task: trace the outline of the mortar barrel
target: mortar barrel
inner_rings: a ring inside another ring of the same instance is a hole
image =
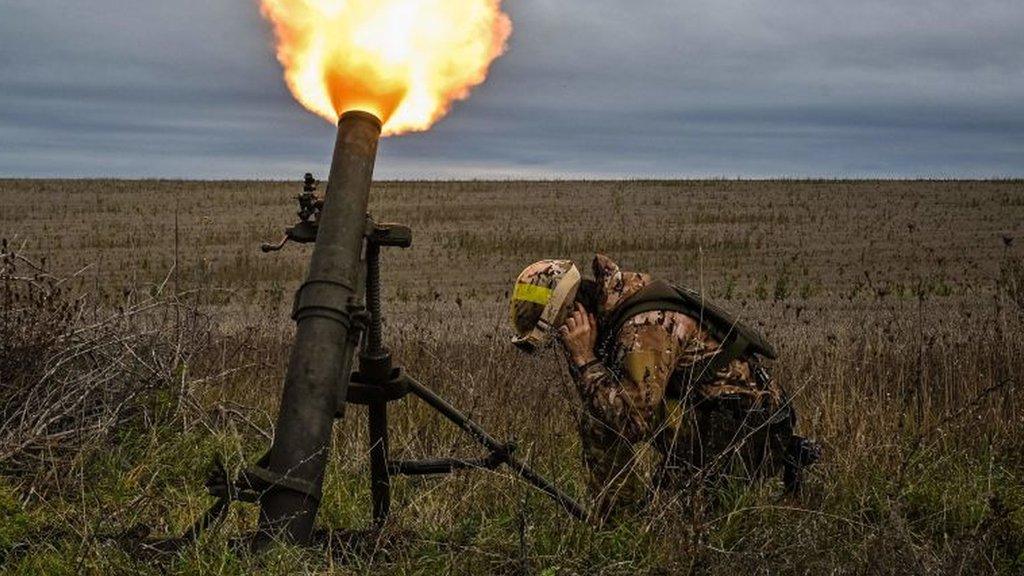
[[[282,480],[261,497],[260,533],[263,540],[274,537],[301,544],[309,543],[319,504],[319,493],[327,460],[336,409],[343,405],[356,344],[352,327],[352,307],[357,303],[368,202],[381,126],[380,120],[367,112],[347,112],[339,120],[337,136],[317,237],[306,280],[296,295],[294,314],[297,327],[284,384],[283,395],[267,466],[268,476]]]

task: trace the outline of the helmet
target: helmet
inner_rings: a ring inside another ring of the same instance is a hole
[[[581,274],[573,262],[569,260],[542,260],[529,265],[517,278],[510,304],[510,313],[512,325],[516,335],[512,340],[513,344],[526,351],[533,351],[551,341],[554,330],[561,326],[571,309],[581,282]]]

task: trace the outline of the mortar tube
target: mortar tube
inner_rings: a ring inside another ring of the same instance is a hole
[[[265,542],[272,537],[298,544],[309,544],[320,501],[317,493],[322,485],[337,407],[344,405],[355,346],[352,312],[357,305],[368,203],[373,171],[382,124],[378,118],[367,112],[353,111],[343,114],[339,121],[337,137],[316,240],[306,281],[297,292],[293,314],[297,327],[284,384],[283,394],[267,468],[273,474],[313,489],[314,495],[279,485],[268,489],[260,499],[259,540]]]

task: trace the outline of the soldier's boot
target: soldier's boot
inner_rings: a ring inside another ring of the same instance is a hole
[[[803,481],[803,468],[812,465],[821,458],[821,446],[816,442],[800,436],[793,435],[790,440],[786,455],[783,473],[783,479],[786,493],[790,495],[799,495]]]

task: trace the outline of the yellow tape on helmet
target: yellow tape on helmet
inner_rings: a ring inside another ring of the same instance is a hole
[[[514,290],[513,296],[513,300],[532,302],[546,307],[552,293],[552,289],[543,286],[521,283],[517,283]]]

